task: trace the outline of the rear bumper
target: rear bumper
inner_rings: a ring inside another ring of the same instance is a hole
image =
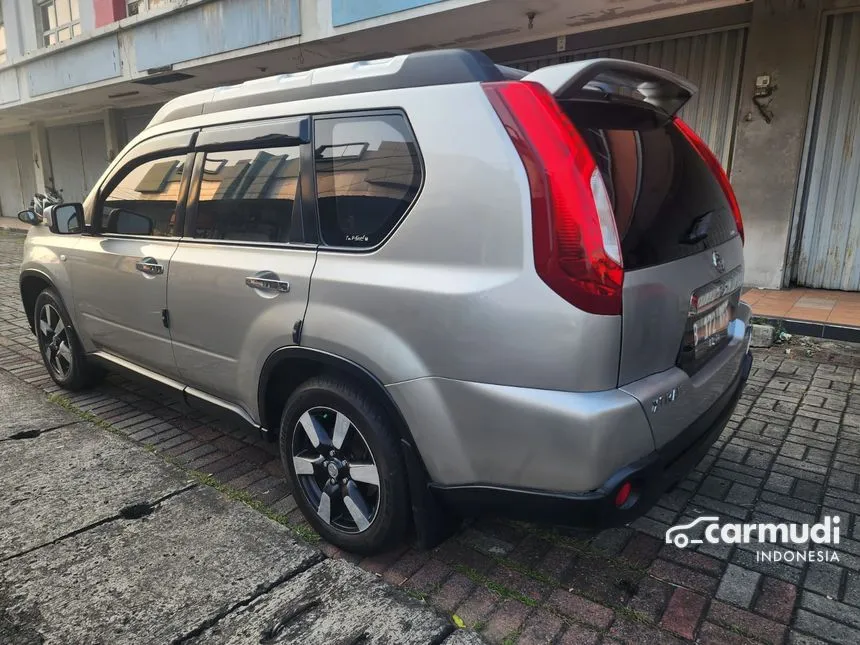
[[[543,521],[574,526],[604,527],[623,525],[642,515],[653,506],[666,489],[689,473],[702,458],[720,434],[730,417],[745,386],[752,364],[752,354],[747,352],[731,385],[709,409],[673,439],[645,457],[617,470],[598,489],[582,493],[559,493],[535,490],[481,485],[449,486],[432,485],[439,498],[450,507],[465,514],[499,514],[524,520]],[[628,500],[621,508],[615,506],[615,496],[624,482],[631,482],[633,491]]]

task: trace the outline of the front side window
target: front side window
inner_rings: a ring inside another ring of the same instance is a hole
[[[36,8],[36,17],[41,33],[42,46],[47,46],[68,40],[81,34],[79,7],[79,0],[47,0],[38,2]]]
[[[382,114],[378,115],[319,119],[315,123],[315,162],[318,208],[323,242],[330,246],[364,248],[376,246],[395,228],[413,201],[421,184],[421,167],[417,146],[408,124],[402,115]]]
[[[110,191],[103,204],[101,230],[106,233],[159,236],[178,236],[176,212],[179,199],[181,182],[185,169],[185,154],[146,161],[127,171]]]
[[[193,234],[195,238],[252,242],[288,242],[299,180],[300,161],[298,145],[274,148],[239,150],[206,153],[200,185],[196,217]]]

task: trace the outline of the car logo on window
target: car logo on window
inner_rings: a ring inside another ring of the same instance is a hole
[[[719,273],[723,273],[725,271],[725,267],[724,262],[720,254],[716,252],[713,252],[712,259],[713,264]]]

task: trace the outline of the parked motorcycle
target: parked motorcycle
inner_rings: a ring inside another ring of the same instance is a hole
[[[36,192],[31,200],[29,208],[40,218],[43,218],[43,212],[46,207],[63,203],[63,199],[61,194],[52,188],[47,188],[44,194]]]

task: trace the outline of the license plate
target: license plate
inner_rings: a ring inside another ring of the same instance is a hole
[[[712,347],[720,342],[727,335],[727,329],[732,317],[732,309],[729,302],[727,301],[718,306],[713,310],[700,318],[693,323],[693,346],[697,354],[700,349]]]

